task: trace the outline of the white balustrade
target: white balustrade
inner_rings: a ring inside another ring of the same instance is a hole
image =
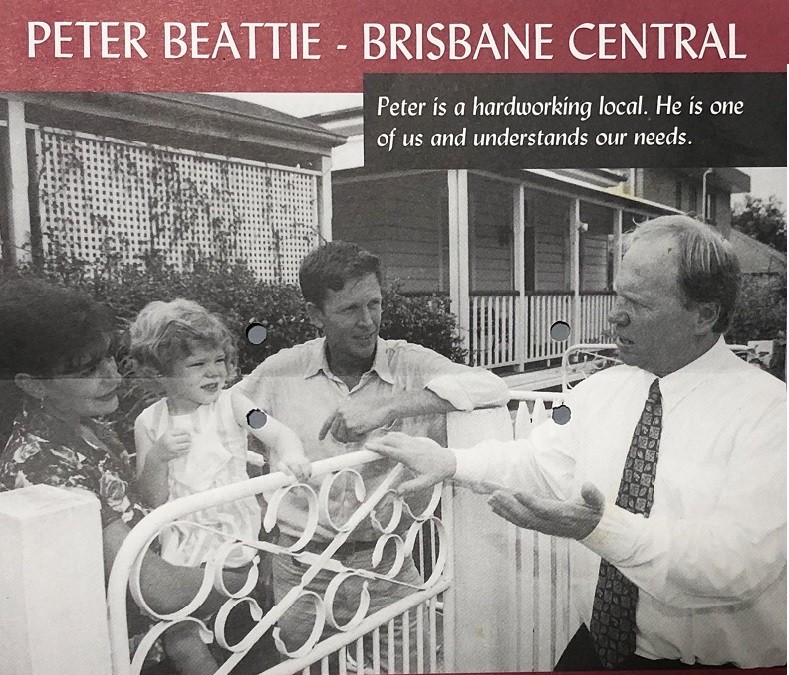
[[[580,295],[580,320],[581,324],[579,336],[581,342],[595,343],[603,341],[609,334],[609,325],[607,320],[616,300],[616,295],[612,293],[592,293]]]
[[[558,321],[565,321],[569,326],[573,324],[572,307],[572,293],[558,293],[556,294],[536,294],[528,295],[526,299],[527,350],[524,363],[554,359],[559,359],[567,345],[567,341],[556,341],[551,336],[551,326]]]
[[[582,342],[599,342],[607,333],[608,325],[607,318],[615,301],[615,295],[607,292],[584,294],[580,296],[580,316],[573,317],[573,295],[568,292],[551,293],[532,293],[523,298],[517,295],[477,294],[470,298],[469,344],[471,365],[491,368],[559,359],[568,345],[568,340],[558,341],[551,337],[551,326],[558,321],[563,321],[572,327],[575,322],[579,323],[578,336]],[[520,340],[515,328],[525,331],[525,340]],[[520,323],[515,320],[519,312],[525,319]],[[519,344],[525,344],[525,353],[521,353],[523,349]]]
[[[516,324],[516,313],[522,305],[520,296],[510,294],[508,295],[475,295],[470,298],[470,345],[472,365],[493,368],[518,363],[520,358],[517,353]]]

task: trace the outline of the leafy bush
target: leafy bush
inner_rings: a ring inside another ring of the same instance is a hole
[[[786,326],[787,306],[786,277],[782,275],[769,277],[750,275],[743,275],[741,291],[731,328],[727,334],[727,341],[731,343],[744,344],[751,340],[775,340],[775,350],[770,372],[781,379],[786,380]]]
[[[456,318],[449,310],[449,299],[438,295],[418,296],[408,296],[400,293],[399,285],[395,284],[383,292],[383,316],[380,333],[384,337],[390,339],[401,339],[430,348],[456,362],[464,363],[466,355],[457,332]]]

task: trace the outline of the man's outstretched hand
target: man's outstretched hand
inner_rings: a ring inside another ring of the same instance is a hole
[[[582,488],[580,497],[566,501],[536,497],[519,492],[513,493],[497,491],[487,500],[495,513],[517,526],[550,535],[579,540],[584,538],[594,530],[602,517],[604,506],[604,496],[592,483],[585,483]]]
[[[453,476],[457,467],[454,453],[447,449],[443,448],[430,438],[414,437],[398,432],[390,432],[385,435],[371,440],[366,444],[366,449],[372,450],[400,462],[419,475],[402,483],[397,489],[398,493],[404,495],[425,489]]]

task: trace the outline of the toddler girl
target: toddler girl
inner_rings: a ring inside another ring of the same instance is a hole
[[[166,396],[142,412],[135,421],[135,437],[139,491],[149,505],[155,507],[170,500],[247,479],[247,433],[253,433],[272,453],[272,469],[285,471],[303,479],[309,476],[310,465],[294,432],[269,416],[261,428],[253,429],[248,425],[247,414],[255,408],[252,402],[234,389],[224,389],[225,383],[234,374],[236,358],[233,337],[221,321],[195,302],[179,299],[170,302],[152,301],[141,311],[130,328],[130,354],[140,371],[160,384]],[[199,511],[184,517],[185,525],[172,525],[160,535],[161,557],[172,564],[194,567],[205,563],[222,544],[229,540],[246,539],[257,540],[261,524],[261,512],[256,498],[249,497]],[[169,657],[178,663],[180,672],[212,673],[217,666],[207,647],[203,643],[193,622],[177,624],[164,635]],[[226,568],[242,568],[250,563],[257,550],[250,547],[236,547],[227,558]]]

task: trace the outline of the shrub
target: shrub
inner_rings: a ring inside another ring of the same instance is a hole
[[[436,294],[425,296],[409,296],[401,294],[399,286],[396,282],[392,287],[384,290],[383,299],[383,317],[380,331],[383,338],[391,339],[401,339],[430,348],[452,360],[461,363],[465,362],[466,352],[462,347],[457,331],[456,317],[449,310],[449,299]]]
[[[786,277],[782,275],[770,276],[743,275],[741,290],[731,327],[727,335],[727,341],[731,343],[744,344],[751,340],[775,340],[775,348],[773,360],[769,371],[777,377],[786,380],[786,327],[787,305]]]

